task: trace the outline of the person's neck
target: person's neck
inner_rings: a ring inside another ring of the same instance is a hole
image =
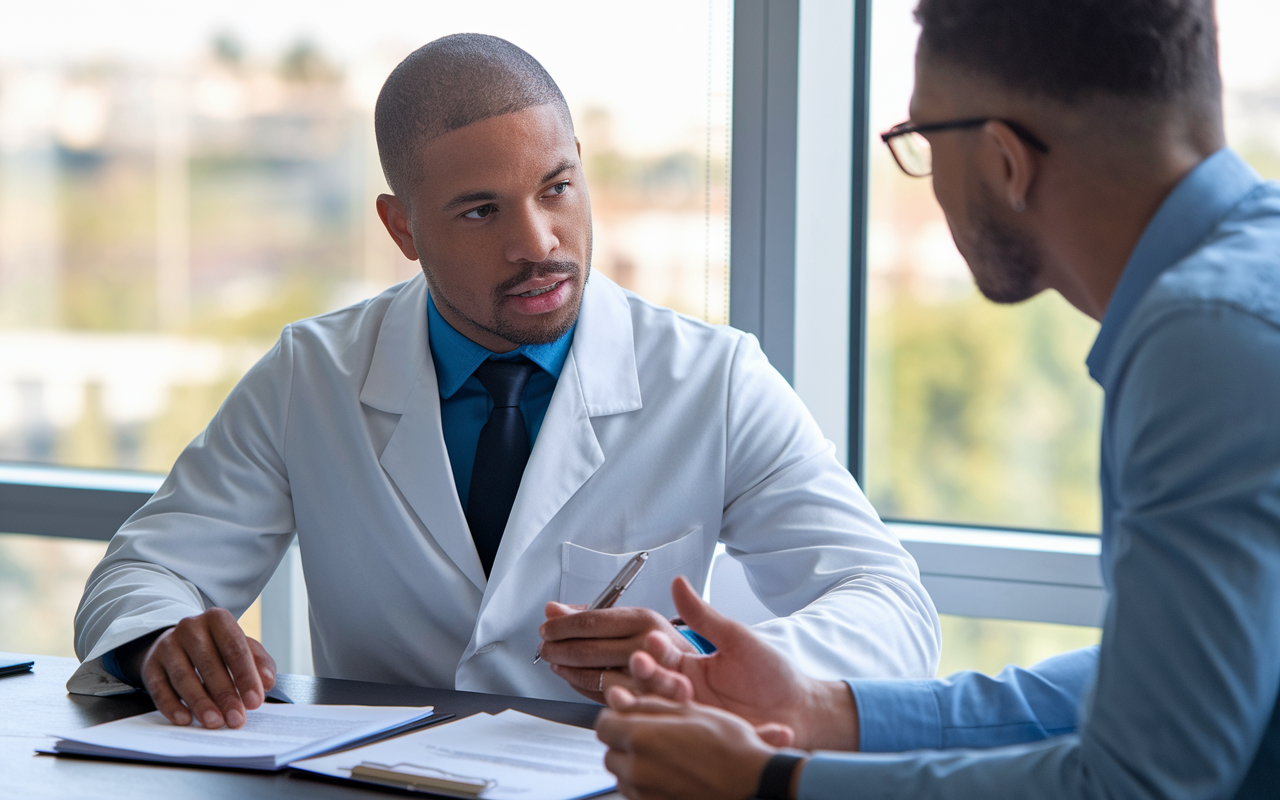
[[[1165,200],[1182,179],[1210,154],[1187,148],[1169,151],[1166,158],[1148,160],[1145,169],[1110,170],[1098,167],[1059,171],[1060,185],[1046,187],[1049,196],[1055,198],[1046,215],[1046,252],[1053,254],[1046,261],[1044,287],[1054,289],[1079,310],[1097,321],[1101,321],[1127,264],[1143,233]]]

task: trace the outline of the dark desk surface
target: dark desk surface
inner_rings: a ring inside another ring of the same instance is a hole
[[[294,773],[267,773],[133,764],[98,760],[33,755],[36,747],[49,747],[57,734],[152,710],[155,706],[142,694],[100,698],[68,695],[64,685],[78,664],[74,659],[33,655],[34,672],[0,677],[0,798],[119,798],[126,800],[153,798],[391,798],[411,795],[323,782]],[[485,694],[280,674],[277,685],[297,703],[385,705],[434,705],[438,711],[463,717],[481,711],[494,713],[511,708],[560,722],[591,727],[599,706]]]

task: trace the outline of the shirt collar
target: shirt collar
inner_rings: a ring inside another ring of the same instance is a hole
[[[557,340],[546,344],[522,345],[509,353],[497,354],[474,342],[456,330],[439,312],[432,297],[428,293],[428,336],[441,397],[447,400],[457,392],[482,362],[489,358],[508,360],[524,356],[558,380],[572,343],[575,325]]]
[[[1127,320],[1145,293],[1164,271],[1182,259],[1203,241],[1240,200],[1261,182],[1260,176],[1239,156],[1228,148],[1223,148],[1202,162],[1183,178],[1161,205],[1140,238],[1126,265],[1105,312],[1100,330],[1086,362],[1092,378],[1101,384],[1111,352]]]

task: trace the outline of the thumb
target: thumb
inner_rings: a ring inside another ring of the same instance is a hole
[[[777,723],[767,723],[756,727],[756,733],[763,741],[772,746],[782,748],[790,747],[794,744],[795,738],[794,730],[788,726]]]
[[[673,581],[672,593],[676,609],[684,623],[713,644],[719,651],[734,644],[754,637],[745,626],[719,613],[701,598],[684,576],[679,576]]]
[[[572,606],[554,601],[550,601],[545,604],[544,611],[546,619],[552,619],[567,616],[576,613],[576,609]]]

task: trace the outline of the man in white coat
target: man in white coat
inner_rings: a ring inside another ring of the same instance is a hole
[[[813,676],[927,677],[935,672],[939,643],[938,620],[911,558],[881,523],[804,408],[749,335],[689,319],[643,301],[590,271],[591,207],[567,105],[551,77],[524,51],[495,37],[467,34],[436,40],[413,53],[387,79],[374,114],[380,153],[392,194],[378,197],[379,215],[406,257],[421,262],[423,274],[358,305],[286,326],[277,345],[246,375],[202,434],[187,448],[156,495],[120,529],[89,581],[76,619],[76,646],[86,671],[103,670],[149,691],[161,711],[177,724],[240,725],[274,682],[274,662],[234,621],[256,597],[297,535],[309,594],[313,655],[317,675],[564,699],[628,683],[627,658],[655,630],[687,649],[697,645],[673,628],[667,586],[677,573],[703,587],[717,541],[742,562],[755,593],[778,616],[755,630]],[[639,550],[651,553],[647,566],[619,608],[577,613]]]

